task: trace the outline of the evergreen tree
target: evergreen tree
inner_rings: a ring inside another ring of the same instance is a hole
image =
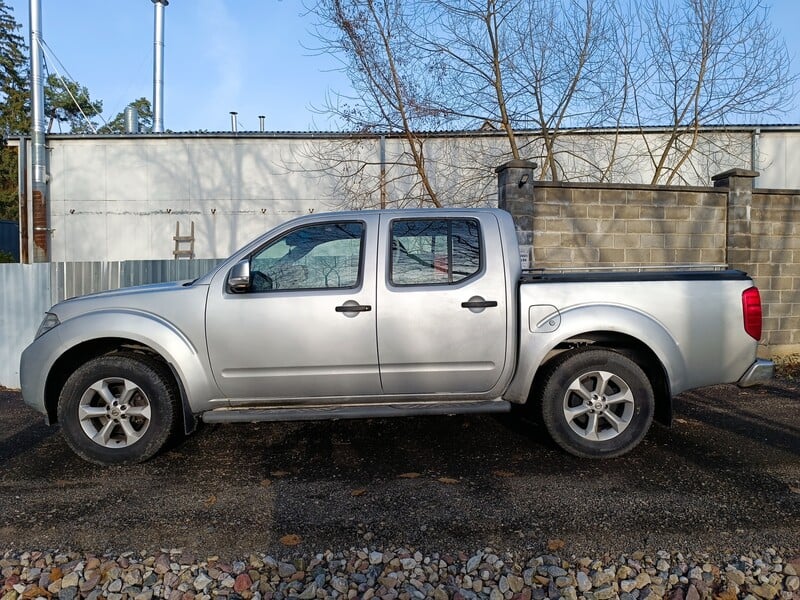
[[[98,126],[95,119],[102,111],[102,100],[92,100],[88,89],[75,81],[64,81],[52,74],[47,77],[44,90],[45,100],[45,114],[49,120],[47,131],[51,131],[54,123],[58,123],[59,132],[63,131],[60,124],[64,123],[69,126],[67,132],[74,133],[94,133]]]
[[[28,120],[29,109],[28,92],[27,47],[22,36],[19,32],[21,26],[15,19],[13,15],[13,9],[6,4],[4,0],[0,0],[0,137],[27,132],[29,127]]]
[[[10,135],[26,133],[28,126],[29,102],[28,96],[26,44],[19,32],[21,26],[13,17],[13,9],[6,4],[4,0],[0,0],[0,219],[16,220],[18,215],[18,187],[17,154],[16,149],[5,146],[4,139]]]

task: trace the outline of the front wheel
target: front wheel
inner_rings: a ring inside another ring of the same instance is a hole
[[[570,454],[586,458],[609,458],[625,454],[639,444],[648,431],[653,419],[655,401],[652,386],[647,376],[637,364],[621,354],[603,349],[587,349],[567,353],[557,358],[544,377],[538,396],[545,426],[556,443]]]
[[[131,353],[122,353],[101,356],[89,361],[76,370],[68,379],[59,397],[58,418],[68,444],[76,454],[89,461],[103,465],[116,465],[137,463],[149,459],[166,443],[179,418],[179,400],[167,369],[161,364],[142,355]]]

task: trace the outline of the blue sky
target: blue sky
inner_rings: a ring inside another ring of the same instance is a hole
[[[324,115],[316,114],[312,108],[321,106],[330,90],[348,90],[347,78],[334,70],[338,64],[332,57],[315,55],[305,47],[315,45],[309,31],[313,21],[304,11],[300,0],[171,0],[165,11],[166,24],[164,125],[174,131],[198,130],[221,131],[230,130],[230,110],[239,112],[240,130],[258,130],[258,115],[265,114],[267,131],[329,130],[335,127]],[[93,98],[103,99],[105,118],[111,118],[133,99],[144,96],[152,99],[153,7],[151,0],[42,0],[43,38],[72,77],[89,88]],[[782,30],[792,54],[794,71],[800,73],[800,36],[795,35],[800,19],[800,0],[776,0],[771,3],[774,23]],[[7,0],[28,38],[28,0]],[[800,124],[800,102],[796,101],[793,109],[781,121],[785,124]]]

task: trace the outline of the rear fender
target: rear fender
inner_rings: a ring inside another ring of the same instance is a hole
[[[629,337],[649,348],[661,364],[667,377],[669,389],[681,389],[686,377],[687,369],[683,355],[677,342],[660,322],[648,315],[625,306],[592,304],[588,305],[577,305],[556,312],[538,322],[561,321],[554,331],[537,331],[537,323],[530,323],[527,316],[522,320],[525,330],[521,332],[520,349],[517,372],[504,397],[511,402],[524,403],[527,399],[537,373],[541,366],[560,345],[585,339],[592,341],[592,335],[598,332],[608,332]]]

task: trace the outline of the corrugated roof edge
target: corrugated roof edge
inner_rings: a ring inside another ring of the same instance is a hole
[[[374,139],[383,136],[390,138],[403,138],[403,132],[344,132],[286,131],[240,131],[236,132],[226,131],[199,131],[191,132],[88,134],[56,133],[47,134],[49,138],[64,139],[97,139],[122,138],[129,139],[144,138],[148,139],[171,138],[258,138],[269,139],[286,138],[309,139]],[[699,128],[701,132],[721,131],[732,132],[749,132],[800,131],[800,124],[770,125],[712,125]],[[666,126],[653,126],[644,128],[634,127],[608,128],[563,128],[563,132],[575,134],[596,134],[620,132],[625,133],[664,133],[671,132],[673,128]],[[449,130],[445,131],[417,131],[414,135],[430,137],[506,137],[504,131]],[[535,135],[541,130],[515,130],[516,135]]]

